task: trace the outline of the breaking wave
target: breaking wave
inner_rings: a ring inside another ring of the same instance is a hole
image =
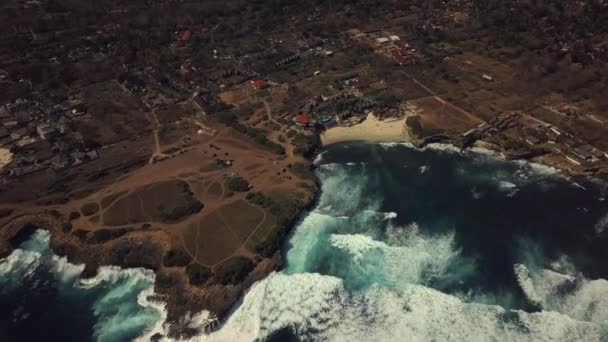
[[[460,232],[447,222],[444,227],[431,227],[423,220],[411,219],[408,210],[424,210],[426,203],[408,202],[410,206],[393,211],[384,206],[385,197],[379,191],[381,181],[387,182],[386,175],[374,168],[373,163],[357,163],[355,168],[346,162],[334,162],[329,152],[317,160],[317,174],[321,182],[321,194],[315,209],[306,215],[292,233],[286,247],[285,268],[252,285],[233,312],[217,330],[194,337],[191,341],[282,341],[291,335],[302,341],[400,341],[404,339],[418,341],[600,341],[608,339],[608,298],[608,281],[584,277],[565,256],[557,260],[540,262],[533,248],[519,250],[520,263],[508,263],[506,271],[518,292],[534,309],[513,308],[502,304],[515,295],[510,288],[492,293],[471,285],[470,279],[480,277],[482,260],[466,253]],[[126,336],[130,326],[138,326],[141,341],[149,340],[156,333],[163,334],[162,341],[168,341],[164,305],[147,301],[154,279],[152,272],[105,267],[95,279],[79,281],[82,270],[63,261],[54,273],[66,275],[64,282],[82,290],[102,289],[94,304],[96,318],[95,335],[99,340],[110,341],[112,337]],[[538,182],[552,173],[524,164],[512,164],[512,169],[475,174],[464,165],[459,177],[482,177],[492,184],[488,187],[477,178],[474,187],[469,184],[462,187],[462,193],[484,201],[498,191],[502,199],[505,194],[514,194],[530,182]],[[14,273],[1,279],[19,279],[43,263],[40,252],[24,247],[0,263],[0,274]],[[205,326],[210,314],[204,311],[192,318],[193,326]],[[424,164],[433,166],[432,173],[442,174],[444,169],[424,159]],[[421,164],[411,160],[413,175],[419,175]],[[401,144],[380,144],[381,150],[391,149]],[[440,216],[444,213],[432,211],[428,216]],[[454,149],[439,147],[449,153],[455,153]],[[399,199],[414,195],[403,192]]]
[[[93,327],[93,336],[95,340],[103,342],[127,341],[146,333],[166,318],[162,303],[154,303],[146,298],[152,293],[155,277],[152,271],[141,269],[121,269],[117,267],[100,267],[96,277],[88,279],[79,278],[85,266],[70,264],[65,257],[59,257],[53,254],[49,246],[50,234],[43,230],[38,230],[22,246],[0,261],[0,294],[8,296],[25,283],[31,284],[32,293],[43,291],[40,287],[48,287],[50,281],[63,301],[87,302],[94,318]],[[39,274],[47,271],[52,276],[50,280],[42,279]],[[21,318],[25,320],[31,315],[27,312],[20,312]],[[22,311],[28,304],[22,303],[17,307]]]
[[[464,294],[457,291],[443,291],[478,273],[476,261],[462,254],[454,232],[427,233],[415,222],[400,226],[395,221],[401,214],[381,212],[381,196],[370,196],[368,186],[374,183],[373,176],[339,163],[322,165],[318,172],[322,185],[322,192],[317,208],[308,214],[298,226],[290,240],[286,257],[287,267],[283,272],[275,273],[254,285],[245,296],[241,304],[218,331],[197,337],[195,341],[257,341],[270,340],[286,332],[302,341],[400,341],[406,336],[410,341],[599,341],[606,337],[607,304],[600,294],[608,294],[608,281],[582,279],[557,272],[572,269],[563,262],[553,262],[554,271],[534,266],[531,271],[523,264],[513,264],[513,276],[528,299],[543,310],[538,312],[505,309],[492,295],[475,291]],[[505,181],[498,183],[501,190],[510,193],[518,190],[516,184]]]

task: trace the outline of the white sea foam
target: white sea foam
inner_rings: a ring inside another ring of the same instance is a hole
[[[194,341],[251,341],[268,337],[274,332],[284,328],[292,328],[303,341],[401,341],[405,337],[411,341],[532,341],[600,341],[600,331],[596,325],[573,320],[557,312],[546,312],[530,314],[519,311],[507,311],[497,306],[465,303],[453,296],[419,285],[408,285],[399,290],[373,286],[362,292],[348,292],[339,278],[310,273],[290,274],[277,273],[254,285],[245,297],[242,304],[219,331],[197,337]]]
[[[51,272],[57,281],[57,294],[71,297],[79,295],[79,291],[92,289],[100,295],[93,304],[92,309],[97,321],[93,327],[95,340],[102,342],[122,340],[136,332],[149,330],[156,322],[163,322],[166,315],[163,305],[147,301],[146,296],[152,293],[155,277],[152,271],[140,269],[121,269],[117,267],[101,267],[96,277],[91,279],[79,280],[85,265],[77,265],[69,263],[66,258],[54,255],[49,247],[50,235],[48,231],[37,230],[29,240],[22,244],[22,248],[14,250],[7,258],[0,260],[0,282],[4,285],[19,286],[24,278],[32,275],[37,269],[43,265]]]
[[[595,233],[599,235],[600,234],[604,233],[608,227],[608,213],[607,213],[599,219],[595,224],[594,227]]]
[[[328,151],[324,151],[320,153],[318,153],[313,162],[314,165],[320,165],[323,159],[323,157],[327,152]]]
[[[421,175],[426,173],[430,168],[430,166],[424,165],[419,167],[419,172]]]
[[[459,154],[463,153],[463,150],[459,148],[452,144],[437,143],[433,143],[425,146],[422,150],[430,150],[438,152],[443,152],[450,153]]]
[[[606,295],[608,291],[608,281],[603,279],[589,280],[580,275],[574,276],[548,269],[542,269],[537,272],[530,272],[525,265],[517,264],[514,268],[517,279],[523,291],[530,301],[540,306],[545,310],[556,311],[567,315],[572,319],[594,323],[603,328],[608,330],[608,299]]]
[[[478,192],[477,188],[473,188],[472,190],[471,188],[471,194],[474,199],[480,199],[484,197],[485,196],[485,192],[479,191]]]
[[[379,143],[378,145],[382,147],[384,149],[389,149],[401,146],[406,147],[413,149],[419,149],[412,144],[408,142],[403,142],[399,143],[393,142],[386,142],[384,143]]]

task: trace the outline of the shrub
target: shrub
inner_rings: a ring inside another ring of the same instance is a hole
[[[72,221],[81,217],[81,214],[79,212],[75,211],[74,211],[69,214],[69,220]]]
[[[407,118],[406,123],[411,130],[414,135],[419,138],[423,138],[431,136],[440,133],[440,131],[435,129],[423,127],[421,121],[420,116],[411,116]]]
[[[192,197],[188,197],[185,204],[181,206],[176,207],[172,209],[166,209],[162,208],[160,214],[162,222],[174,222],[198,212],[205,206],[200,202]]]
[[[210,269],[206,267],[199,264],[191,264],[186,267],[186,273],[189,279],[190,284],[197,286],[203,285],[210,279],[213,274]]]
[[[294,151],[296,153],[307,157],[311,156],[320,145],[320,141],[318,135],[313,135],[297,134],[292,140],[292,144],[295,146]]]
[[[128,232],[128,228],[109,229],[105,228],[104,229],[100,229],[93,232],[88,240],[89,243],[103,243],[112,240],[116,239],[124,235]]]
[[[93,202],[85,204],[81,207],[82,214],[85,216],[90,216],[96,214],[99,210],[99,206],[97,203]]]
[[[236,256],[238,257],[233,257],[227,260],[216,267],[215,270],[216,279],[223,285],[233,284],[237,284],[241,282],[249,273],[253,269],[254,265],[250,259],[240,256]]]
[[[250,185],[247,180],[239,176],[232,176],[227,179],[225,184],[228,190],[235,192],[245,192],[249,190],[250,186]]]
[[[290,167],[291,172],[295,175],[303,179],[307,179],[312,177],[312,172],[311,174],[310,168],[307,164],[299,162],[297,162]]]
[[[184,250],[181,248],[177,248],[168,251],[163,258],[163,262],[164,266],[169,267],[180,267],[187,266],[192,261],[192,257]]]

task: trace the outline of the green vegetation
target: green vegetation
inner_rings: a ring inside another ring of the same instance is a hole
[[[411,130],[414,135],[419,138],[423,138],[427,137],[441,133],[439,130],[430,128],[423,127],[421,121],[420,116],[416,115],[417,116],[411,116],[407,118],[406,123]]]
[[[250,185],[247,180],[239,176],[230,176],[226,181],[225,185],[227,189],[233,192],[246,192],[250,189]]]
[[[279,144],[273,142],[269,140],[266,136],[266,131],[256,128],[245,125],[239,122],[237,117],[234,113],[230,112],[225,112],[218,114],[218,120],[224,124],[252,138],[255,142],[268,148],[277,154],[284,155],[286,150]]]
[[[275,200],[260,192],[252,192],[247,195],[247,198],[250,202],[268,210],[269,213],[276,217],[276,225],[268,236],[263,241],[259,241],[254,247],[255,252],[268,257],[272,256],[279,248],[281,242],[289,227],[293,223],[297,216],[298,208],[296,196],[292,196],[279,201]]]
[[[188,183],[184,182],[180,182],[179,186],[180,186],[184,195],[184,204],[175,207],[171,209],[168,209],[162,206],[162,205],[158,208],[160,212],[160,217],[163,222],[174,222],[178,221],[183,218],[187,217],[193,214],[197,213],[204,208],[204,204],[199,201],[193,197],[193,193],[190,189]]]
[[[95,214],[99,211],[99,207],[98,203],[94,202],[92,202],[90,203],[84,204],[81,208],[82,214],[85,216],[90,216]]]
[[[310,157],[316,151],[320,145],[320,141],[318,135],[315,134],[311,135],[307,135],[298,133],[292,140],[291,143],[295,146],[294,151],[297,155],[298,154],[302,155],[306,157]]]
[[[81,216],[80,212],[76,211],[74,211],[69,214],[69,220],[72,221],[81,217]]]
[[[240,256],[236,256],[238,257],[233,257],[216,266],[215,271],[216,279],[223,285],[233,284],[237,284],[241,282],[249,273],[253,269],[254,265],[250,259]]]
[[[211,278],[213,274],[210,269],[206,267],[196,263],[187,266],[186,271],[189,281],[191,285],[199,286],[203,285]]]
[[[313,175],[310,168],[307,164],[300,162],[298,162],[291,165],[290,170],[291,172],[302,179],[308,179],[312,178]]]
[[[167,267],[183,267],[188,265],[192,261],[192,257],[182,248],[176,248],[171,250],[170,250],[164,255],[163,260],[163,265]]]
[[[200,202],[193,197],[189,197],[185,199],[186,203],[184,205],[178,206],[172,209],[167,209],[161,206],[159,208],[161,220],[164,222],[175,222],[183,218],[199,212],[205,206]]]
[[[273,205],[274,205],[274,201],[272,199],[261,192],[249,192],[251,193],[247,194],[246,199],[250,201],[250,202],[259,206],[263,208],[268,208]]]
[[[100,229],[93,232],[87,242],[97,244],[102,243],[116,239],[126,234],[130,230],[127,228],[108,229],[104,228],[105,229]]]

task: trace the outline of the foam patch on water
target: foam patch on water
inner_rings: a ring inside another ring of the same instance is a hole
[[[594,323],[606,330],[608,326],[608,299],[606,295],[608,291],[608,282],[604,279],[589,280],[579,274],[575,276],[548,269],[542,269],[537,272],[530,272],[526,265],[516,264],[514,270],[519,284],[529,300],[544,309],[563,313],[576,320]]]
[[[594,226],[595,233],[598,235],[599,235],[605,232],[608,227],[608,213],[607,213],[599,219]]]
[[[314,165],[320,165],[323,159],[323,157],[327,152],[328,151],[324,151],[320,153],[318,153],[313,162]]]
[[[288,328],[296,332],[302,341],[401,341],[405,336],[412,341],[600,341],[600,332],[596,325],[573,320],[557,312],[547,312],[530,314],[519,311],[508,311],[496,306],[464,303],[457,298],[420,285],[410,285],[398,290],[373,286],[362,292],[348,292],[339,278],[317,274],[305,273],[288,275],[277,273],[254,285],[245,297],[241,305],[218,332],[197,337],[192,341],[244,341],[263,340],[279,330]]]

